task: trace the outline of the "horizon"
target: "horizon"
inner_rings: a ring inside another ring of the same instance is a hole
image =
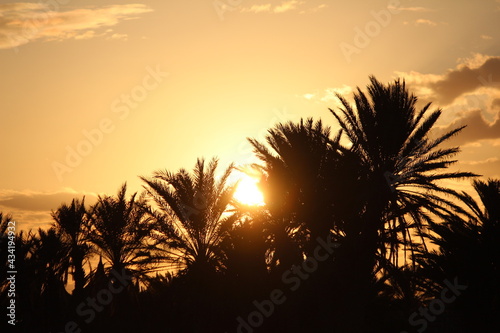
[[[122,183],[127,182],[130,193],[143,189],[139,176],[149,176],[156,170],[190,170],[198,157],[219,157],[221,169],[232,163],[242,166],[256,161],[246,137],[263,141],[266,131],[277,123],[309,118],[320,119],[336,133],[339,127],[327,108],[336,109],[339,105],[334,94],[339,93],[349,101],[356,86],[365,91],[369,74],[386,83],[402,78],[419,99],[419,106],[432,101],[431,109],[442,108],[443,113],[438,123],[438,132],[464,125],[468,126],[448,143],[462,147],[453,170],[470,171],[482,175],[481,179],[500,178],[500,59],[499,0],[468,3],[421,1],[383,1],[343,3],[341,7],[325,1],[207,1],[194,6],[187,3],[167,3],[156,0],[117,4],[111,1],[57,1],[50,4],[27,2],[0,5],[0,61],[2,68],[2,129],[0,197],[0,211],[11,214],[22,230],[48,226],[52,221],[50,213],[62,204],[84,196],[90,201],[98,195],[114,195]],[[458,189],[471,190],[468,181],[453,185]]]

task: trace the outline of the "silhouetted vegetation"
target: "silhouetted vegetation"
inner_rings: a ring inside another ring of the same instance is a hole
[[[252,167],[262,175],[259,184],[265,199],[264,206],[245,206],[232,198],[237,185],[229,183],[232,165],[218,173],[218,161],[198,159],[193,171],[156,171],[150,176],[141,176],[145,191],[127,196],[125,183],[115,196],[101,196],[93,206],[85,205],[85,198],[77,198],[52,212],[52,228],[16,234],[16,329],[20,332],[146,332],[150,331],[189,332],[500,332],[500,180],[478,180],[476,174],[453,170],[459,147],[449,147],[447,140],[463,129],[458,128],[438,137],[430,135],[442,110],[431,110],[430,103],[417,111],[417,99],[400,80],[384,85],[372,77],[366,93],[359,89],[354,94],[354,103],[340,95],[341,109],[331,111],[341,130],[335,133],[320,120],[308,119],[276,125],[268,131],[266,142],[249,139],[260,162]],[[0,259],[8,265],[7,226],[12,217],[0,214]],[[0,272],[0,299],[3,310],[9,305],[8,268]],[[473,181],[474,193],[461,192],[446,186],[444,180]],[[3,327],[12,327],[3,319]]]

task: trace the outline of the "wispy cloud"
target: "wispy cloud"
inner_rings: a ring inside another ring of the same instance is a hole
[[[128,39],[128,35],[127,34],[123,34],[115,33],[108,37],[108,39],[118,40],[125,41],[129,40]]]
[[[388,6],[389,9],[401,11],[416,12],[428,12],[433,11],[432,9],[423,7],[402,7],[396,6],[390,5],[392,6]]]
[[[311,101],[326,103],[334,104],[329,106],[334,107],[339,103],[337,96],[337,94],[345,97],[349,97],[353,91],[352,87],[345,84],[340,87],[333,87],[327,88],[323,91],[319,92],[309,93],[303,94],[301,97]]]
[[[153,11],[150,7],[140,4],[115,5],[100,7],[93,7],[60,11],[53,10],[48,4],[37,3],[0,4],[0,48],[14,48],[37,40],[48,41],[59,41],[69,39],[88,39],[106,35],[111,31],[97,32],[96,30],[117,25],[124,20],[136,19],[142,14]],[[124,40],[124,34],[118,34],[113,38],[111,33],[111,39],[119,39]]]
[[[328,5],[326,4],[321,4],[317,6],[310,9],[309,11],[312,12],[316,12],[328,7]]]
[[[293,1],[288,1],[284,2],[280,5],[275,7],[274,10],[275,13],[281,13],[293,10],[297,8],[297,6],[305,2],[301,1],[291,0]]]
[[[418,26],[423,26],[421,25],[430,26],[436,26],[439,24],[435,22],[428,19],[418,19],[415,21],[415,25]]]
[[[480,165],[492,163],[500,161],[500,159],[496,157],[491,157],[493,158],[488,158],[484,160],[476,161],[462,161],[462,164],[475,165]]]
[[[288,1],[284,1],[278,5],[274,5],[270,3],[254,5],[247,7],[241,8],[240,12],[255,13],[272,13],[279,14],[287,12],[300,10],[300,13],[305,13],[306,11],[303,7],[306,1],[290,0]],[[321,4],[315,7],[307,9],[307,11],[311,12],[315,12],[327,7],[327,4]]]
[[[272,10],[272,5],[270,4],[263,4],[259,5],[254,5],[248,8],[242,8],[241,12],[249,12],[256,13],[267,12],[271,12]]]

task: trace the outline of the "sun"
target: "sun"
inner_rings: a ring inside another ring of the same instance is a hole
[[[253,177],[244,174],[240,179],[233,197],[239,202],[246,205],[260,206],[264,205],[264,198],[262,193],[259,189],[257,185],[259,180]]]

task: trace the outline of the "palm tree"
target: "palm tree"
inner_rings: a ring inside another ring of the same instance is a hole
[[[226,184],[232,169],[232,165],[227,168],[218,179],[216,172],[218,161],[214,158],[206,167],[204,159],[198,159],[192,174],[183,169],[174,174],[166,170],[154,172],[152,178],[140,177],[147,184],[146,191],[158,209],[151,209],[150,213],[157,222],[157,244],[163,247],[163,252],[167,260],[175,269],[196,274],[223,270],[225,257],[221,244],[228,230],[235,219],[235,215],[227,215],[226,212],[233,197],[235,186]]]
[[[442,171],[457,161],[452,159],[459,151],[459,147],[447,148],[437,148],[440,144],[461,131],[463,127],[455,129],[435,139],[430,139],[429,133],[441,114],[441,109],[429,112],[430,102],[417,112],[416,107],[417,97],[409,93],[404,82],[397,80],[392,84],[384,85],[371,76],[368,88],[368,98],[359,88],[354,95],[355,109],[342,96],[337,95],[343,105],[339,112],[331,111],[352,144],[352,149],[361,159],[363,171],[368,175],[367,203],[364,220],[358,228],[359,232],[366,235],[372,247],[372,258],[375,254],[376,242],[387,221],[393,221],[386,229],[398,231],[403,238],[410,237],[408,220],[395,218],[402,213],[411,214],[416,227],[420,228],[427,221],[431,221],[431,216],[418,207],[424,207],[430,212],[439,216],[453,210],[461,212],[461,208],[445,197],[449,195],[459,198],[460,194],[449,188],[437,185],[438,180],[455,179],[477,176],[469,172],[448,172]],[[397,248],[390,248],[392,258],[397,258]]]
[[[359,317],[347,319],[346,322],[354,331],[363,329],[354,325],[362,323],[367,292],[360,285],[366,286],[373,276],[378,255],[389,258],[396,264],[400,248],[412,244],[412,229],[422,230],[431,221],[433,216],[443,216],[452,211],[464,212],[451,198],[460,198],[459,193],[438,183],[442,180],[457,179],[476,176],[468,172],[448,172],[444,170],[457,161],[451,159],[459,152],[459,148],[439,148],[440,144],[458,133],[464,127],[455,129],[435,139],[431,139],[429,133],[442,113],[440,109],[429,111],[430,103],[417,112],[416,108],[417,98],[407,90],[404,81],[396,80],[393,84],[384,85],[371,76],[367,95],[358,88],[354,95],[355,108],[343,97],[338,95],[342,106],[338,112],[330,110],[352,144],[352,151],[356,153],[361,161],[361,169],[367,176],[366,188],[360,195],[364,198],[366,203],[360,219],[352,219],[352,229],[340,248],[344,259],[337,262],[346,280],[351,282],[361,299],[355,301],[351,296],[351,302],[357,309],[346,310],[347,313],[359,313]]]
[[[323,125],[321,120],[315,122],[311,118],[296,124],[291,122],[277,125],[269,131],[266,138],[267,146],[254,139],[249,139],[257,156],[265,165],[258,166],[264,175],[261,185],[264,195],[269,216],[265,224],[271,242],[272,256],[272,267],[279,261],[285,270],[293,264],[300,263],[305,255],[311,255],[318,237],[326,238],[332,229],[337,237],[342,237],[346,219],[356,208],[359,203],[355,195],[360,178],[357,157],[339,143],[340,133],[334,138],[330,138],[330,128]]]
[[[136,193],[132,194],[130,198],[126,199],[126,183],[118,190],[117,197],[109,196],[99,196],[96,204],[91,208],[88,216],[89,220],[89,231],[88,238],[98,255],[102,256],[109,264],[109,268],[121,273],[124,269],[136,279],[147,278],[147,273],[155,269],[154,265],[157,261],[150,239],[153,226],[146,214],[144,197],[136,197]]]
[[[466,216],[450,215],[445,218],[443,223],[435,223],[431,225],[431,229],[422,235],[436,245],[438,249],[427,253],[423,252],[416,253],[415,257],[419,264],[418,268],[415,274],[424,300],[430,300],[441,297],[441,291],[447,287],[445,280],[452,281],[458,279],[459,283],[467,287],[453,304],[447,305],[448,310],[453,309],[454,319],[459,322],[470,331],[498,331],[500,327],[498,320],[500,312],[500,289],[497,284],[500,279],[500,180],[491,179],[485,182],[479,180],[473,181],[473,186],[479,197],[481,202],[476,201],[469,195],[463,192],[463,200],[467,207],[472,213],[472,219]]]
[[[72,274],[75,284],[73,294],[78,297],[82,294],[86,282],[86,278],[84,268],[84,261],[90,256],[90,247],[87,242],[88,225],[86,217],[86,210],[84,204],[84,198],[81,202],[77,199],[73,199],[70,205],[62,204],[52,215],[54,222],[53,226],[68,250],[68,260],[73,270]]]
[[[60,236],[54,228],[50,228],[46,230],[40,228],[37,235],[31,238],[32,245],[30,250],[31,256],[34,262],[39,265],[35,274],[43,277],[41,292],[44,293],[46,289],[50,289],[51,284],[60,284],[64,285],[67,283],[68,275],[68,269],[69,263],[64,259],[67,254],[67,249]]]
[[[20,233],[16,247],[16,252],[19,256],[16,261],[19,268],[21,279],[16,281],[21,292],[20,298],[29,304],[30,312],[26,312],[23,321],[28,325],[34,325],[27,330],[43,329],[50,330],[55,329],[59,325],[69,309],[69,295],[64,288],[67,283],[69,265],[66,259],[68,250],[59,235],[53,227],[45,230],[39,228],[37,234],[30,233],[25,237]]]
[[[214,331],[219,328],[229,308],[224,307],[223,300],[229,288],[221,279],[227,267],[227,254],[224,250],[224,241],[237,216],[228,211],[235,189],[235,185],[228,185],[228,178],[233,168],[231,164],[219,177],[216,173],[218,162],[215,158],[206,165],[204,159],[198,159],[192,174],[182,169],[175,173],[167,171],[155,171],[152,178],[140,177],[146,184],[145,188],[155,207],[150,209],[150,214],[156,222],[156,244],[170,268],[177,274],[172,282],[175,286],[171,295],[172,303],[177,304],[174,310],[179,312],[176,318],[183,323],[183,331]],[[219,304],[218,308],[212,305]]]

